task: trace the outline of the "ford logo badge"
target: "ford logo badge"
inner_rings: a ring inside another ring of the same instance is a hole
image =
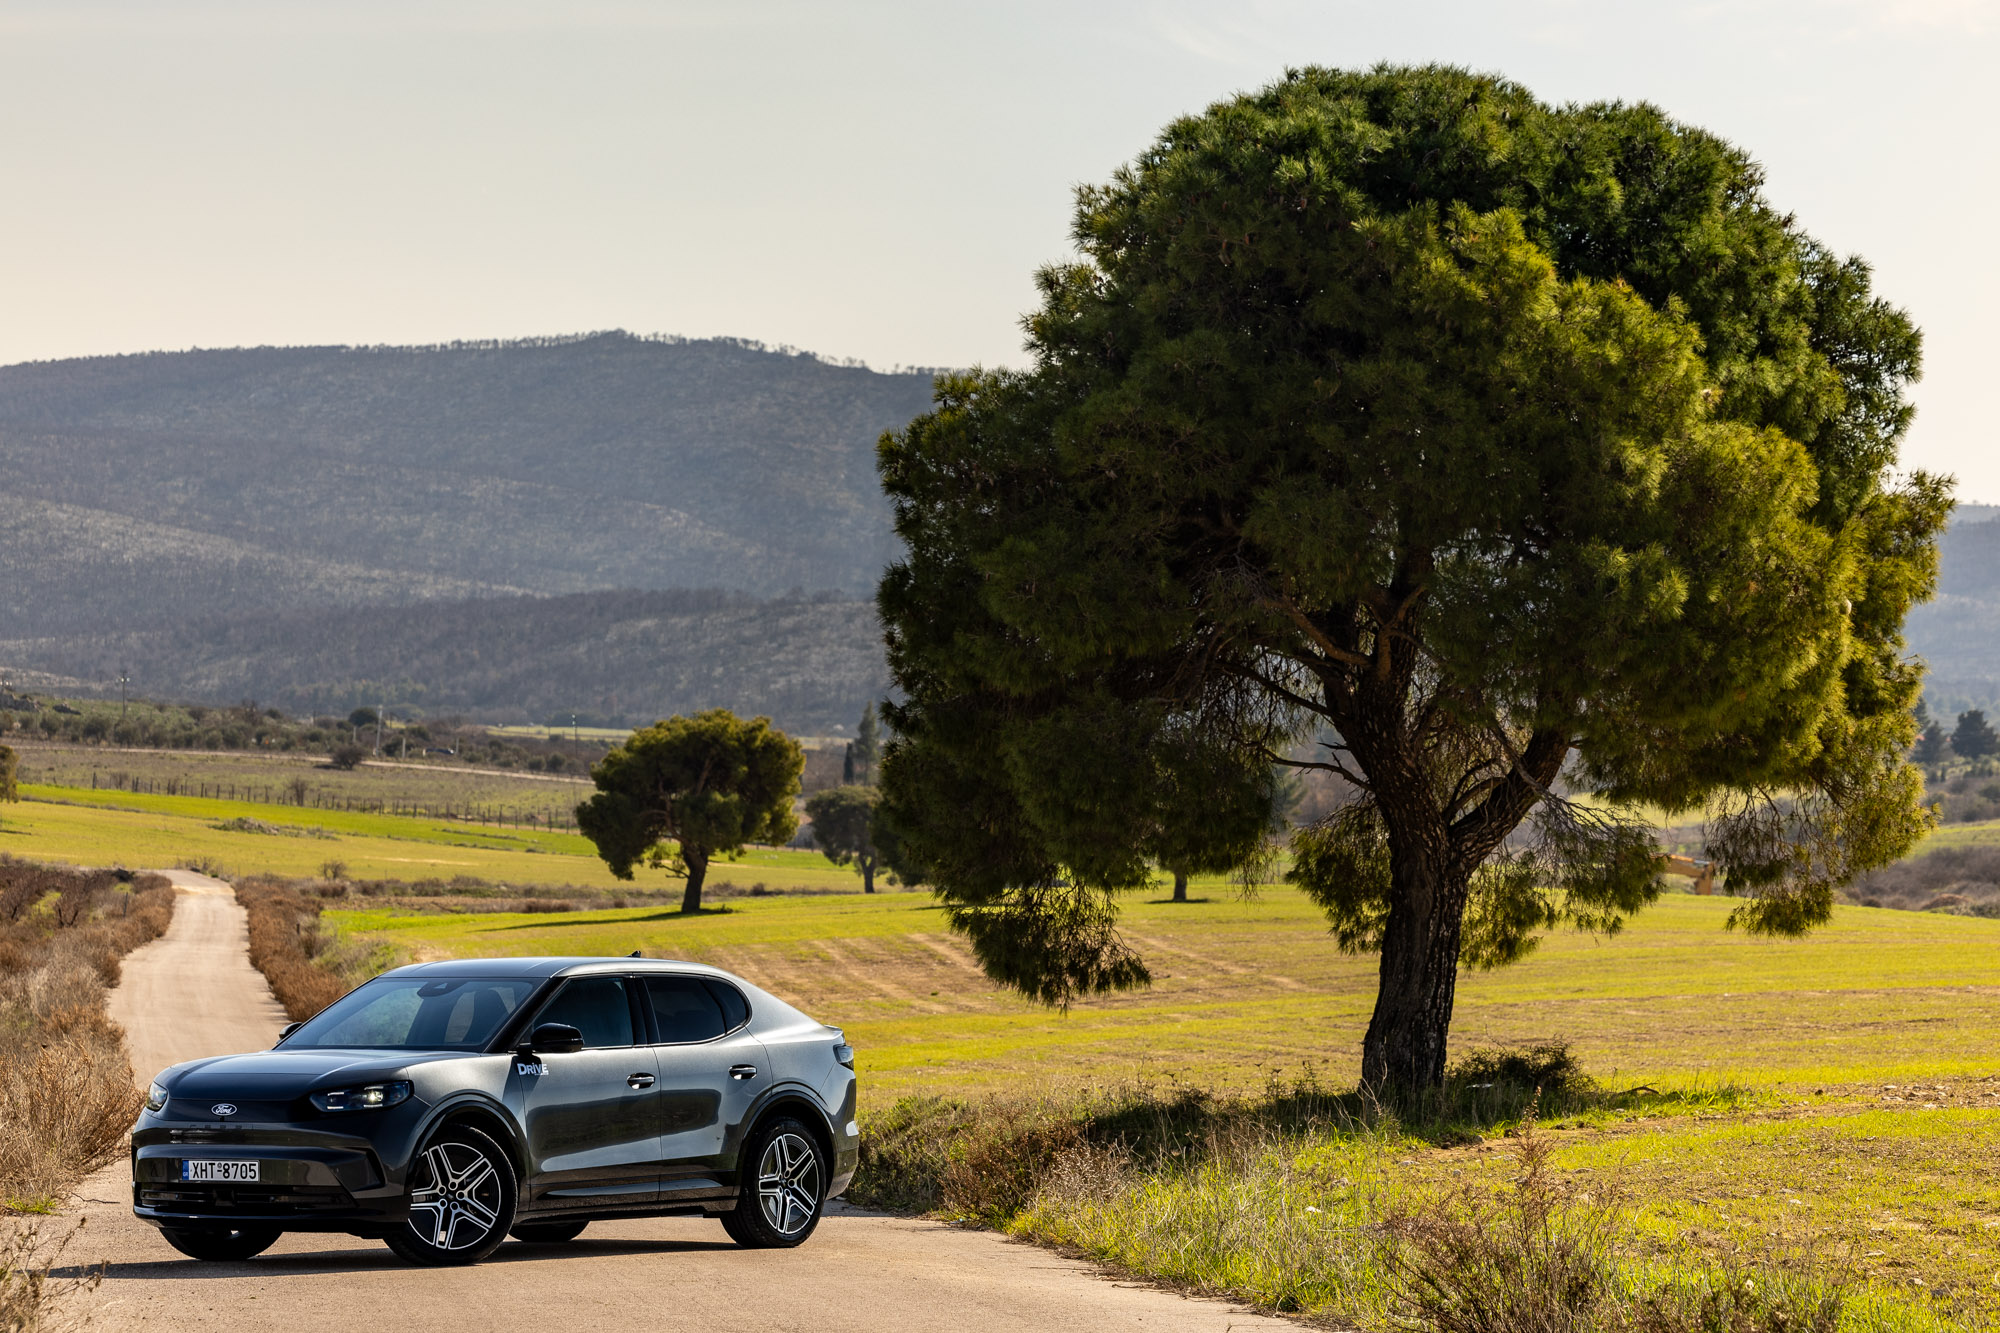
[[[219,1118],[231,1116],[238,1110],[235,1104],[225,1102],[214,1104],[211,1108],[211,1114]]]

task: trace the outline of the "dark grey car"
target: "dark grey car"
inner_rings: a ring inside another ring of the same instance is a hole
[[[744,1246],[795,1246],[813,1232],[825,1202],[847,1187],[858,1159],[853,1053],[841,1035],[737,977],[700,965],[635,959],[534,958],[427,963],[384,973],[286,1033],[274,1050],[187,1062],[157,1076],[133,1135],[134,1212],[185,1254],[204,1259],[246,1259],[287,1231],[343,1232],[382,1239],[406,1259],[431,1264],[471,1263],[487,1255],[510,1233],[523,1241],[568,1242],[596,1218],[710,1214]]]

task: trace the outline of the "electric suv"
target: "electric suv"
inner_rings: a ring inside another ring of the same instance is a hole
[[[288,1231],[340,1232],[381,1239],[406,1260],[433,1265],[476,1263],[511,1234],[522,1241],[569,1242],[595,1219],[688,1214],[714,1216],[742,1246],[793,1247],[813,1233],[825,1202],[847,1188],[858,1158],[853,1053],[841,1035],[737,977],[706,966],[638,959],[537,958],[438,962],[397,969],[362,985],[305,1023],[290,1025],[272,1050],[198,1060],[164,1070],[152,1084],[132,1138],[135,1213],[184,1254],[203,1260],[245,1260]]]

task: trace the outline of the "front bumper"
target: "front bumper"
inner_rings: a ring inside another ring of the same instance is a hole
[[[408,1202],[400,1162],[386,1167],[377,1145],[366,1138],[279,1125],[178,1125],[148,1115],[132,1136],[133,1212],[140,1220],[162,1227],[277,1225],[286,1230],[384,1234],[407,1219]],[[189,1182],[181,1180],[181,1162],[193,1159],[258,1160],[260,1178],[254,1183]]]

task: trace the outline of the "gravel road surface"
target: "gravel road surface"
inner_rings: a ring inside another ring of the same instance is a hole
[[[289,1235],[255,1261],[211,1265],[184,1259],[130,1214],[129,1166],[122,1161],[89,1179],[79,1194],[88,1227],[70,1255],[109,1263],[106,1281],[87,1301],[101,1307],[97,1325],[171,1333],[224,1329],[237,1333],[324,1328],[533,1331],[626,1327],[892,1333],[947,1329],[978,1333],[1297,1330],[1287,1321],[1107,1278],[1098,1269],[986,1232],[854,1212],[829,1214],[811,1240],[791,1251],[745,1251],[732,1245],[712,1220],[676,1219],[598,1223],[566,1247],[507,1242],[486,1263],[470,1269],[424,1270],[405,1265],[380,1244],[341,1236]],[[138,1082],[180,1060],[270,1046],[285,1018],[260,975],[248,965],[245,915],[222,882],[175,870],[180,892],[170,932],[128,957],[110,1009],[126,1030]]]

